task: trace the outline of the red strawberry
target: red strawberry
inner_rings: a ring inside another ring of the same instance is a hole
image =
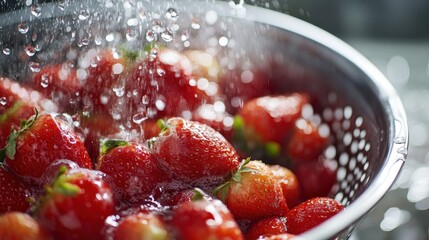
[[[253,240],[260,239],[260,237],[267,237],[269,236],[282,234],[286,233],[286,218],[284,217],[271,217],[273,218],[269,218],[258,221],[251,225],[246,234],[246,239],[249,240]]]
[[[287,219],[286,224],[288,233],[295,234],[300,234],[320,224],[344,209],[344,208],[340,203],[333,199],[325,197],[319,197],[310,199],[302,203],[289,211],[287,215]]]
[[[133,240],[148,239],[165,240],[170,239],[169,236],[166,225],[160,215],[157,215],[149,212],[147,213],[139,212],[139,213],[127,216],[121,219],[113,233],[113,240]]]
[[[304,105],[308,103],[309,100],[307,95],[299,93],[294,93],[292,94],[273,96],[268,96],[257,98],[245,103],[239,114],[244,122],[245,134],[248,138],[255,139],[263,143],[270,142],[275,142],[282,144],[293,128],[295,122],[301,115],[301,111]]]
[[[214,104],[206,104],[202,105],[197,109],[193,113],[192,120],[205,124],[211,127],[215,130],[222,134],[228,141],[232,141],[233,129],[233,124],[234,120],[232,115],[225,111],[223,103],[218,105],[219,101]]]
[[[294,173],[296,174],[301,187],[302,198],[307,199],[317,197],[327,196],[330,192],[336,182],[337,176],[337,164],[334,160],[326,159],[322,157],[315,162],[304,163],[296,165],[294,169]]]
[[[83,103],[86,109],[89,109],[95,112],[99,112],[110,113],[114,103],[118,100],[121,95],[114,91],[124,87],[124,83],[120,83],[120,78],[125,75],[127,65],[126,60],[121,54],[114,49],[104,49],[98,52],[93,49],[84,54],[81,62],[85,65],[87,72],[87,76],[83,83],[82,92]]]
[[[231,70],[221,74],[219,82],[219,86],[222,92],[226,97],[225,103],[227,107],[228,111],[234,114],[242,108],[244,104],[252,99],[260,97],[271,94],[272,91],[270,90],[271,86],[269,74],[262,71],[262,70],[253,68],[255,69],[250,70],[246,69],[237,69]]]
[[[18,179],[15,175],[4,168],[4,166],[0,166],[0,215],[6,212],[15,211],[25,212],[31,206],[27,198],[29,197],[29,190],[20,179]]]
[[[0,78],[0,148],[5,147],[7,138],[12,130],[18,129],[22,121],[27,119],[34,114],[34,109],[36,108],[52,112],[57,111],[57,106],[51,101],[45,98],[42,94],[38,92],[6,78]]]
[[[167,179],[166,175],[161,169],[156,160],[145,146],[139,144],[116,140],[107,140],[102,147],[102,153],[98,163],[97,169],[107,174],[115,187],[113,190],[117,198],[124,202],[137,203],[142,201],[155,193],[160,184],[165,183]]]
[[[52,234],[55,239],[102,239],[102,232],[105,225],[106,218],[114,213],[114,202],[112,193],[108,185],[104,182],[102,173],[97,171],[84,169],[71,170],[64,174],[64,168],[62,168],[53,184],[47,190],[47,194],[38,209],[38,217],[40,224]]]
[[[277,216],[280,217],[285,215],[288,210],[288,207],[281,188],[268,166],[260,161],[251,161],[248,159],[242,162],[238,171],[234,174],[230,180],[216,188],[214,192],[226,205],[236,219],[243,219],[254,220]]]
[[[277,165],[272,165],[274,166],[269,166],[271,171],[273,175],[277,180],[281,187],[288,206],[289,208],[293,208],[301,202],[301,194],[300,185],[296,176],[292,171],[284,167]]]
[[[31,87],[41,92],[53,100],[59,106],[61,110],[73,112],[77,110],[81,107],[81,97],[80,95],[81,83],[76,74],[76,69],[68,63],[59,64],[49,65],[43,68],[31,78],[29,83]]]
[[[294,162],[301,161],[310,161],[317,160],[318,156],[322,154],[328,143],[328,132],[324,133],[319,130],[318,126],[308,120],[300,119],[296,121],[295,126],[286,148],[286,153]]]
[[[283,233],[285,234],[274,235],[261,237],[257,239],[260,240],[285,240],[302,239],[300,238],[296,238],[296,236],[292,234],[288,233]]]
[[[162,196],[160,197],[159,202],[164,206],[172,207],[174,208],[183,204],[187,202],[190,202],[197,199],[200,200],[202,199],[209,200],[213,199],[202,190],[198,188],[193,188],[195,189],[189,189],[170,192],[164,192]]]
[[[151,49],[149,56],[137,65],[126,84],[126,95],[130,103],[131,112],[127,114],[132,118],[135,116],[144,116],[154,119],[166,116],[180,116],[183,111],[191,111],[207,99],[206,93],[197,87],[197,82],[193,79],[192,72],[192,65],[188,58],[180,53],[169,49]]]
[[[49,240],[53,238],[40,226],[38,222],[29,215],[24,213],[18,212],[9,212],[0,216],[0,239],[5,240]]]
[[[178,239],[196,240],[215,239],[229,239],[233,240],[244,239],[238,226],[228,209],[220,200],[197,200],[196,201],[186,202],[174,210],[172,217],[171,224],[176,234]]]
[[[237,153],[230,144],[221,134],[204,124],[179,118],[171,118],[165,124],[166,128],[161,133],[158,138],[151,141],[151,150],[163,166],[179,179],[189,182],[203,181],[207,184],[217,184],[221,182],[236,170],[239,164]]]
[[[8,139],[8,144],[2,151],[5,164],[14,172],[18,175],[32,178],[37,181],[42,175],[49,164],[58,159],[67,159],[75,162],[82,167],[91,168],[92,165],[87,152],[81,140],[67,123],[58,116],[47,114],[42,114],[39,116],[36,110],[36,114],[23,124],[20,130],[16,132],[12,132]]]

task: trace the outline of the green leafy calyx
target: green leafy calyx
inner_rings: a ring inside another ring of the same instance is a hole
[[[252,159],[248,158],[244,160],[240,163],[240,164],[237,171],[232,175],[231,179],[225,182],[217,187],[213,190],[213,195],[218,196],[221,201],[225,202],[226,200],[228,191],[232,183],[241,183],[242,179],[242,174],[244,173],[248,173],[253,172],[255,171],[247,166],[251,160]]]
[[[7,139],[7,142],[5,147],[1,149],[0,150],[0,162],[4,161],[6,157],[13,160],[16,153],[16,139],[25,132],[32,127],[38,116],[38,111],[36,107],[35,109],[35,114],[28,119],[21,122],[20,129],[17,131],[15,130],[11,132]]]

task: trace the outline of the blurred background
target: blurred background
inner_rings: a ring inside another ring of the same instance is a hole
[[[418,240],[429,239],[429,105],[429,45],[429,0],[274,0],[233,0],[235,4],[243,3],[272,9],[283,12],[302,19],[315,25],[337,36],[354,47],[376,65],[387,77],[398,91],[405,106],[409,123],[410,137],[410,145],[408,158],[400,176],[391,190],[376,207],[359,223],[350,239],[354,240],[395,239]],[[43,3],[52,1],[32,0],[0,0],[0,12],[8,11],[36,3]],[[64,3],[69,0],[57,0]],[[216,0],[205,0],[212,2]]]

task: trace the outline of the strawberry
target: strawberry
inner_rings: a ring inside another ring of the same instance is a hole
[[[301,196],[300,185],[298,180],[296,176],[292,171],[287,168],[283,167],[279,165],[274,165],[269,167],[273,175],[276,179],[281,187],[288,206],[290,208],[292,208],[297,205],[301,202]]]
[[[35,114],[23,123],[20,130],[12,132],[8,138],[7,146],[1,150],[2,155],[0,159],[15,173],[20,176],[24,176],[36,181],[40,178],[48,165],[58,159],[67,159],[75,162],[82,167],[91,168],[92,164],[83,143],[66,121],[57,116],[45,113],[39,116],[37,110]]]
[[[37,211],[37,214],[40,224],[52,234],[55,239],[102,239],[102,234],[106,218],[113,214],[115,206],[112,193],[109,187],[103,179],[104,175],[100,172],[92,170],[81,169],[66,171],[65,168],[61,168],[56,179],[51,186],[47,188],[47,195],[43,198]]]
[[[320,131],[317,125],[308,120],[300,119],[296,121],[290,140],[289,138],[286,149],[286,154],[294,161],[310,161],[317,160],[318,156],[322,154],[328,143],[328,134]]]
[[[0,216],[0,239],[5,240],[48,240],[53,239],[40,225],[36,220],[29,215],[24,213],[18,212],[8,212]]]
[[[171,208],[175,208],[178,206],[187,202],[190,202],[196,199],[200,199],[211,200],[212,198],[202,190],[198,188],[193,188],[195,189],[188,189],[170,192],[164,192],[163,194],[159,199],[159,201],[163,206],[167,206]]]
[[[286,240],[301,239],[292,234],[288,233],[284,233],[284,234],[275,235],[267,236],[263,236],[257,239],[260,240]]]
[[[252,224],[246,233],[246,239],[251,240],[261,239],[260,238],[260,237],[264,237],[281,234],[285,234],[286,232],[286,218],[284,217],[273,217],[271,218],[263,219]]]
[[[229,239],[233,240],[244,239],[238,226],[228,209],[220,200],[196,200],[194,201],[186,202],[175,209],[173,213],[171,223],[173,230],[176,234],[178,239],[196,240],[211,239]]]
[[[17,82],[15,82],[9,79],[0,77],[0,148],[2,148],[6,145],[6,141],[11,131],[19,128],[21,121],[30,118],[34,113],[34,109],[36,108],[51,112],[57,111],[57,107],[54,103],[38,92]]]
[[[245,103],[239,114],[244,121],[245,133],[246,137],[263,143],[274,142],[282,144],[293,128],[295,122],[301,115],[301,111],[304,105],[308,103],[309,100],[307,95],[299,93],[293,93],[291,94],[272,96],[265,96],[254,99]]]
[[[141,115],[153,119],[161,118],[167,116],[179,116],[185,111],[191,111],[207,99],[206,93],[202,90],[198,88],[196,80],[192,77],[192,65],[188,58],[182,54],[173,50],[165,49],[152,49],[146,59],[139,63],[137,65],[132,72],[130,77],[126,83],[125,94],[127,97],[129,104],[128,108],[130,117],[139,116]]]
[[[289,211],[286,216],[287,218],[286,224],[288,233],[295,234],[300,234],[320,224],[331,217],[343,210],[344,208],[340,203],[333,199],[325,197],[319,197],[310,199],[302,203]]]
[[[121,95],[114,91],[124,87],[120,81],[121,77],[125,75],[127,65],[126,58],[121,55],[122,54],[115,49],[103,49],[98,52],[92,49],[83,56],[81,61],[86,69],[87,76],[83,83],[82,92],[82,97],[85,108],[93,111],[94,112],[99,112],[110,113],[114,104]]]
[[[127,216],[121,219],[113,233],[113,240],[133,240],[148,239],[165,240],[170,239],[169,236],[166,225],[160,215],[158,215],[148,212],[146,213],[140,212],[135,214]]]
[[[236,170],[239,164],[237,153],[227,140],[220,134],[207,125],[192,121],[190,121],[180,118],[170,118],[165,123],[165,128],[158,137],[150,141],[151,149],[155,156],[165,168],[169,170],[172,175],[178,179],[188,182],[194,182],[203,181],[206,185],[213,184],[217,184],[221,182]]]
[[[167,181],[166,175],[162,170],[153,156],[146,147],[140,144],[127,142],[119,140],[108,140],[103,144],[101,156],[97,165],[97,169],[107,174],[112,183],[115,188],[113,189],[116,197],[121,201],[125,202],[136,203],[140,202],[154,194],[157,188]]]
[[[251,161],[249,157],[241,163],[237,172],[233,175],[231,179],[219,186],[214,190],[214,194],[224,202],[236,219],[241,219],[256,220],[271,217],[280,217],[285,215],[288,210],[288,207],[281,188],[268,166],[260,161]]]
[[[251,70],[247,68],[238,68],[231,70],[227,71],[220,75],[219,86],[222,93],[226,98],[225,103],[227,107],[228,111],[234,114],[242,108],[245,103],[255,98],[261,97],[272,93],[271,89],[271,85],[270,78],[268,73],[263,72],[263,70],[254,68]]]
[[[300,184],[301,188],[302,197],[305,199],[310,199],[308,198],[327,196],[329,194],[337,180],[337,163],[333,160],[320,157],[317,161],[313,162],[299,164],[294,167],[294,172],[296,175]]]
[[[223,104],[203,104],[194,111],[192,116],[192,120],[205,124],[211,127],[215,130],[222,134],[227,140],[231,142],[233,138],[232,139],[233,133],[233,124],[234,120],[232,115],[225,111]],[[219,101],[215,103],[220,103]]]
[[[28,199],[30,195],[29,188],[17,177],[2,166],[0,166],[0,214],[12,211],[16,211],[25,212],[30,206]]]
[[[30,78],[29,85],[35,89],[39,91],[50,98],[59,106],[62,111],[73,112],[77,110],[82,107],[81,102],[80,89],[81,91],[81,83],[77,76],[75,68],[71,64],[66,62],[67,63],[50,65],[43,67],[40,71]]]

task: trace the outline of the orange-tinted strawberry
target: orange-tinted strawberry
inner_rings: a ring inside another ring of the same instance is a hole
[[[165,183],[168,179],[166,175],[163,171],[154,157],[144,145],[117,140],[108,140],[103,144],[101,156],[98,163],[97,169],[107,174],[112,183],[115,195],[121,202],[138,203],[149,197],[155,193],[158,187]]]
[[[246,239],[249,240],[256,240],[261,238],[259,237],[266,237],[274,235],[284,234],[287,232],[286,227],[286,218],[284,217],[271,217],[273,218],[269,218],[263,219],[252,224],[249,228],[246,233]]]
[[[241,219],[256,220],[271,217],[280,217],[285,215],[288,210],[288,207],[281,188],[276,179],[273,175],[268,166],[260,161],[250,161],[250,159],[246,159],[241,164],[238,171],[233,175],[231,179],[218,187],[214,191],[215,195],[225,202],[226,205],[236,219]]]
[[[14,131],[9,135],[7,146],[1,150],[2,158],[7,166],[15,173],[20,176],[28,177],[35,181],[39,180],[47,167],[54,161],[60,159],[67,159],[77,163],[80,167],[91,168],[92,166],[91,161],[83,143],[67,122],[58,116],[44,113],[39,116],[36,110],[36,114],[31,117],[27,121],[23,123],[19,131]]]
[[[287,219],[286,224],[288,233],[295,234],[295,235],[300,234],[320,224],[331,217],[343,210],[344,208],[340,203],[333,199],[325,197],[319,197],[310,199],[302,203],[289,211],[287,215],[286,214]]]
[[[207,184],[218,184],[231,174],[236,171],[239,164],[238,156],[234,149],[224,137],[210,127],[204,124],[179,118],[171,118],[165,122],[166,128],[162,131],[160,135],[150,143],[152,151],[163,166],[176,178],[187,182],[191,182],[195,183],[201,181]]]
[[[127,115],[132,118],[137,115],[143,115],[154,120],[165,116],[181,116],[183,111],[191,111],[207,99],[206,93],[197,87],[197,83],[192,74],[192,65],[188,58],[182,54],[176,51],[167,49],[151,49],[149,56],[137,65],[126,83],[125,94],[129,103],[129,107]]]
[[[114,213],[115,206],[112,193],[109,187],[103,180],[104,175],[100,172],[92,170],[82,169],[63,171],[59,172],[58,177],[47,190],[47,195],[43,198],[38,210],[38,218],[41,225],[56,239],[63,239],[67,240],[76,239],[102,239],[106,218]]]
[[[319,130],[318,126],[308,120],[298,119],[296,122],[290,138],[285,149],[286,149],[286,153],[294,162],[301,161],[313,161],[318,159],[318,156],[322,154],[328,143],[329,132],[324,132]]]
[[[287,168],[277,165],[272,165],[274,166],[269,166],[271,171],[281,187],[286,200],[287,204],[289,208],[292,208],[297,205],[301,202],[301,194],[300,185],[296,176],[292,171]]]
[[[49,240],[53,239],[40,225],[36,220],[29,215],[24,213],[18,212],[8,212],[0,216],[0,239],[5,240]]]
[[[167,227],[161,216],[149,212],[145,213],[144,212],[140,212],[135,214],[130,215],[123,218],[119,221],[118,225],[113,232],[113,240],[136,240],[147,239],[166,240],[170,239]]]
[[[245,135],[248,138],[255,139],[263,143],[270,142],[275,142],[281,144],[283,143],[292,130],[296,120],[301,116],[301,111],[304,105],[308,103],[309,100],[307,95],[298,93],[291,94],[274,96],[266,96],[254,99],[245,103],[239,114],[244,121]]]
[[[176,234],[178,239],[196,240],[215,239],[222,239],[239,240],[244,239],[242,234],[236,222],[226,206],[219,200],[197,200],[184,203],[174,210],[172,217],[171,223],[173,230]]]
[[[27,211],[30,206],[28,199],[30,195],[29,189],[21,180],[8,170],[3,167],[5,166],[0,166],[0,214],[12,211],[18,211],[23,212]]]

